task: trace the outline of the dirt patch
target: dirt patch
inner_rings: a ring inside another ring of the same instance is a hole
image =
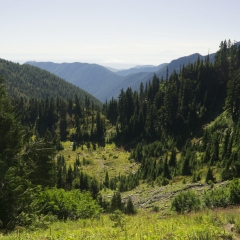
[[[224,230],[229,233],[233,235],[233,239],[236,240],[240,240],[240,234],[236,232],[235,225],[233,224],[227,223],[229,224],[225,224],[224,226]]]

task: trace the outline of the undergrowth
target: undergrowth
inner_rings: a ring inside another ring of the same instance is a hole
[[[23,229],[18,229],[14,232],[8,235],[0,235],[0,240],[27,239],[39,239],[44,240],[48,239],[57,240],[80,239],[181,239],[234,239],[240,225],[240,211],[238,207],[233,209],[218,209],[214,211],[210,210],[203,212],[194,213],[182,215],[165,216],[161,215],[161,212],[148,214],[150,213],[146,211],[142,211],[136,216],[125,216],[115,213],[115,215],[103,215],[98,219],[83,219],[76,221],[56,222],[51,225],[50,228],[43,230],[38,230],[30,232]],[[232,230],[227,231],[225,227],[228,224],[232,224]]]

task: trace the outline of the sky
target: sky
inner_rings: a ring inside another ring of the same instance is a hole
[[[203,55],[216,52],[219,48],[220,42],[226,39],[240,41],[240,33],[239,29],[240,17],[239,11],[240,5],[240,0],[109,0],[0,0],[0,58],[16,62],[34,61],[75,62],[97,63],[101,65],[120,69],[132,67],[136,65],[158,65],[180,57],[189,55],[197,52]]]

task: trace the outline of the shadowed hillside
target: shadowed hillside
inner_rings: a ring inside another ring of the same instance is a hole
[[[92,101],[97,104],[101,105],[99,101],[95,98],[85,91],[54,75],[46,71],[36,67],[28,65],[22,65],[1,59],[0,60],[0,76],[3,76],[5,78],[6,82],[7,91],[10,96],[17,97],[22,97],[41,98],[52,97],[54,98],[58,96],[66,99],[71,98],[76,94],[78,95],[80,100],[84,102],[86,96]]]

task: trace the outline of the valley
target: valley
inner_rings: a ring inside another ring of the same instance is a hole
[[[146,72],[141,72],[141,68],[129,69],[130,74],[122,72],[116,79],[117,73],[95,65],[77,63],[71,64],[64,64],[29,62],[21,65],[3,60],[0,61],[0,104],[0,239],[174,239],[239,239],[240,233],[239,205],[240,201],[240,75],[240,45],[225,41],[221,42],[219,50],[214,55],[202,56],[195,54],[172,61],[168,64],[159,65],[156,74],[147,71],[156,67],[150,66],[142,67]],[[83,82],[87,88],[93,86],[95,90],[83,90],[73,84],[77,85],[78,77],[84,72]],[[108,94],[118,92],[118,95],[101,95],[104,91]]]

